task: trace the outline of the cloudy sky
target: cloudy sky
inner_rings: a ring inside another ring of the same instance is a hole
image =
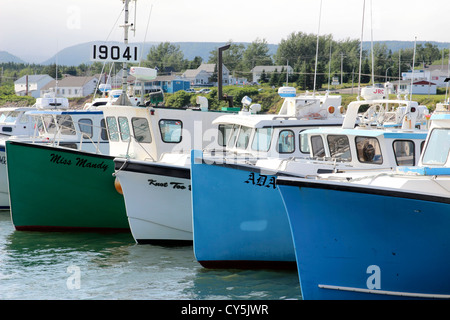
[[[335,40],[348,38],[360,40],[364,0],[229,0],[223,1],[205,0],[137,0],[136,29],[135,35],[130,34],[130,42],[188,41],[211,42],[251,42],[258,38],[266,39],[268,43],[278,44],[291,33],[299,31],[309,33],[332,34]],[[123,22],[123,4],[121,0],[0,0],[0,51],[6,51],[25,59],[32,56],[40,57],[36,60],[43,60],[50,57],[60,50],[75,44],[91,41],[117,40],[122,42],[123,30],[117,26]],[[450,35],[447,16],[450,8],[450,0],[365,0],[365,14],[364,41],[370,40],[372,31],[374,40],[396,40],[413,41],[416,36],[418,41],[429,41],[450,42]],[[134,2],[131,6],[130,19],[134,20]]]

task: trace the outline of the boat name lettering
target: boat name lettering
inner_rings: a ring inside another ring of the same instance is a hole
[[[100,169],[104,171],[104,172],[108,169],[108,165],[103,161],[99,163],[95,163],[88,161],[88,159],[77,157],[75,162],[74,163],[75,166],[85,168],[89,168]],[[56,154],[51,153],[50,158],[50,162],[58,164],[67,165],[72,165],[72,160],[64,158],[63,156]]]
[[[367,288],[372,290],[375,289],[381,289],[381,270],[379,266],[375,265],[371,265],[367,268],[366,273],[370,275],[366,282]]]
[[[244,183],[248,183],[257,186],[264,186],[264,187],[276,189],[276,177],[274,176],[265,175],[257,173],[251,172],[248,178]]]
[[[184,190],[187,189],[190,191],[191,189],[191,185],[185,186],[184,183],[176,182],[158,182],[157,180],[153,179],[148,179],[148,182],[150,186],[163,187],[172,187],[172,189]]]
[[[6,156],[0,156],[0,164],[6,165]]]

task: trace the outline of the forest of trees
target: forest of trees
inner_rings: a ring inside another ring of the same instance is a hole
[[[316,55],[317,48],[317,66],[316,89],[327,86],[331,77],[337,77],[344,83],[358,82],[360,55],[360,41],[354,39],[334,40],[332,35],[321,35],[317,43],[317,35],[300,32],[293,32],[280,42],[276,54],[270,55],[267,40],[258,38],[247,46],[229,41],[230,49],[225,51],[223,57],[224,63],[235,77],[243,77],[252,80],[251,70],[256,65],[270,65],[291,66],[295,72],[289,75],[288,81],[303,90],[313,90]],[[413,57],[413,48],[392,52],[386,45],[377,43],[373,47],[373,54],[368,50],[362,50],[361,83],[367,83],[371,82],[372,66],[374,70],[375,82],[382,82],[387,77],[398,79],[400,73],[411,70]],[[168,42],[164,42],[151,48],[141,65],[151,67],[158,67],[160,73],[168,68],[180,73],[187,69],[195,69],[202,63],[215,63],[217,59],[217,50],[212,50],[209,55],[208,61],[202,61],[202,57],[196,57],[192,60],[185,59],[184,55],[179,46]],[[92,75],[101,73],[103,66],[100,62],[89,64],[82,64],[78,66],[64,66],[8,63],[0,64],[1,72],[1,82],[11,82],[27,74],[48,74],[55,77],[57,71],[59,79],[63,74],[78,75]],[[417,44],[415,67],[431,63],[448,56],[448,49],[439,50],[436,46],[429,43]],[[286,78],[285,69],[282,67],[281,74],[263,75],[261,81],[274,86],[284,85]]]

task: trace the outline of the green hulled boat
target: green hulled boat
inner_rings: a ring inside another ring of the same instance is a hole
[[[123,195],[118,193],[114,186],[114,157],[58,147],[54,147],[13,141],[6,141],[7,167],[10,195],[12,221],[17,230],[50,231],[122,231],[129,232],[129,227]]]

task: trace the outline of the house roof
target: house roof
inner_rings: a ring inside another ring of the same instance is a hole
[[[179,76],[173,75],[165,75],[161,76],[158,76],[153,80],[150,81],[174,81],[178,80],[183,81],[187,81],[183,79],[182,80]]]
[[[274,72],[276,69],[278,73],[279,72],[284,69],[284,70],[288,69],[290,71],[294,70],[291,68],[293,67],[283,65],[281,66],[255,66],[252,70],[252,72],[262,72],[263,70],[266,72]]]
[[[416,85],[436,85],[436,83],[430,82],[426,80],[419,80],[421,81],[417,81],[412,84]]]
[[[46,74],[42,74],[38,75],[28,75],[28,82],[37,82],[46,77],[53,79],[53,78]],[[26,83],[26,79],[27,75],[23,76],[14,82],[16,84],[24,84]]]
[[[81,77],[69,76],[58,80],[58,86],[59,88],[64,87],[82,87],[86,84],[93,80],[97,81],[96,77],[91,76],[85,77]],[[53,80],[43,87],[41,90],[47,90],[56,86],[56,80]]]

